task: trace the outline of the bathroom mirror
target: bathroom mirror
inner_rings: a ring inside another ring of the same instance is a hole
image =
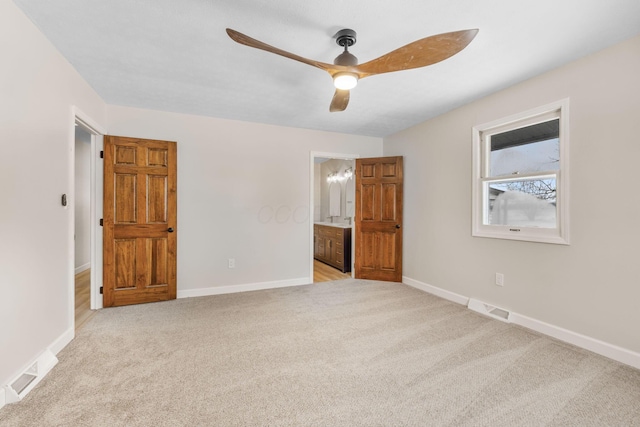
[[[353,218],[355,211],[355,179],[351,179],[346,182],[345,195],[345,216],[349,218]]]
[[[329,217],[341,217],[341,186],[339,182],[334,182],[330,184],[329,191]]]

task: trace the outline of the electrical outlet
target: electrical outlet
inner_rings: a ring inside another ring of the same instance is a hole
[[[229,258],[228,261],[228,268],[231,269],[235,268],[235,259],[233,258]]]
[[[504,274],[500,273],[495,273],[495,284],[499,286],[504,286]]]

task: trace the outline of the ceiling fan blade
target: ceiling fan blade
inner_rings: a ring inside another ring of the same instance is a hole
[[[346,90],[336,89],[330,107],[330,112],[335,112],[344,111],[349,103],[350,97],[350,91]]]
[[[415,41],[373,60],[357,66],[357,71],[361,78],[373,75],[427,66],[444,60],[456,54],[465,48],[474,38],[478,32],[478,28],[447,33],[431,36]]]
[[[272,46],[229,28],[227,28],[226,31],[230,38],[240,44],[266,51],[272,53],[291,59],[322,69],[328,72],[332,75],[346,67],[335,66],[335,65],[309,59],[300,56]]]

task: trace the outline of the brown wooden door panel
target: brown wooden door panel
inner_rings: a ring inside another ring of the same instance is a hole
[[[147,166],[155,166],[168,167],[168,162],[169,154],[167,149],[161,148],[151,148],[151,146],[148,150],[148,159]]]
[[[380,241],[379,245],[380,247],[380,269],[387,271],[394,271],[396,267],[396,249],[395,245],[396,241],[396,232],[383,232],[378,234]]]
[[[149,282],[146,286],[167,286],[169,278],[168,269],[168,256],[167,239],[153,238],[155,239],[146,239],[147,246],[146,250],[148,261],[148,271],[146,276],[149,278]]]
[[[356,159],[356,206],[355,223],[356,243],[355,278],[402,282],[402,215],[403,193],[403,157],[385,157],[383,158]]]
[[[375,208],[376,206],[376,188],[375,184],[361,184],[361,190],[359,199],[360,201],[360,209],[361,210],[357,211],[361,221],[373,221],[377,220],[376,216],[377,212]]]
[[[168,219],[167,214],[167,207],[168,185],[167,176],[148,175],[147,190],[147,204],[148,208],[147,215],[147,223],[157,223],[166,224]]]
[[[114,147],[114,165],[130,165],[135,166],[137,163],[136,158],[137,150],[135,145],[127,145],[129,146],[122,145]]]
[[[382,183],[381,186],[381,221],[387,221],[395,223],[397,222],[397,206],[396,208],[397,201],[398,185],[395,183]]]
[[[114,262],[115,278],[114,289],[118,289],[135,288],[136,284],[136,256],[137,252],[136,247],[136,239],[116,239],[114,242]]]
[[[105,136],[104,158],[105,162],[104,173],[104,252],[103,305],[106,307],[176,299],[177,198],[176,193],[177,175],[176,142],[149,140],[123,137]]]
[[[114,176],[114,224],[135,224],[137,221],[137,200],[136,196],[137,180],[137,175],[131,174],[116,173]]]
[[[360,167],[361,171],[361,179],[371,178],[375,178],[376,176],[376,168],[379,164],[368,162],[362,162]]]
[[[359,235],[359,239],[358,246],[362,247],[357,259],[359,262],[360,270],[367,271],[375,269],[376,265],[377,241],[375,232],[361,232]]]

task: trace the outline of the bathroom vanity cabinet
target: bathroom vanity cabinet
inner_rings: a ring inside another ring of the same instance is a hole
[[[335,226],[314,224],[314,258],[338,269],[345,273],[351,271],[351,228],[344,228]]]

